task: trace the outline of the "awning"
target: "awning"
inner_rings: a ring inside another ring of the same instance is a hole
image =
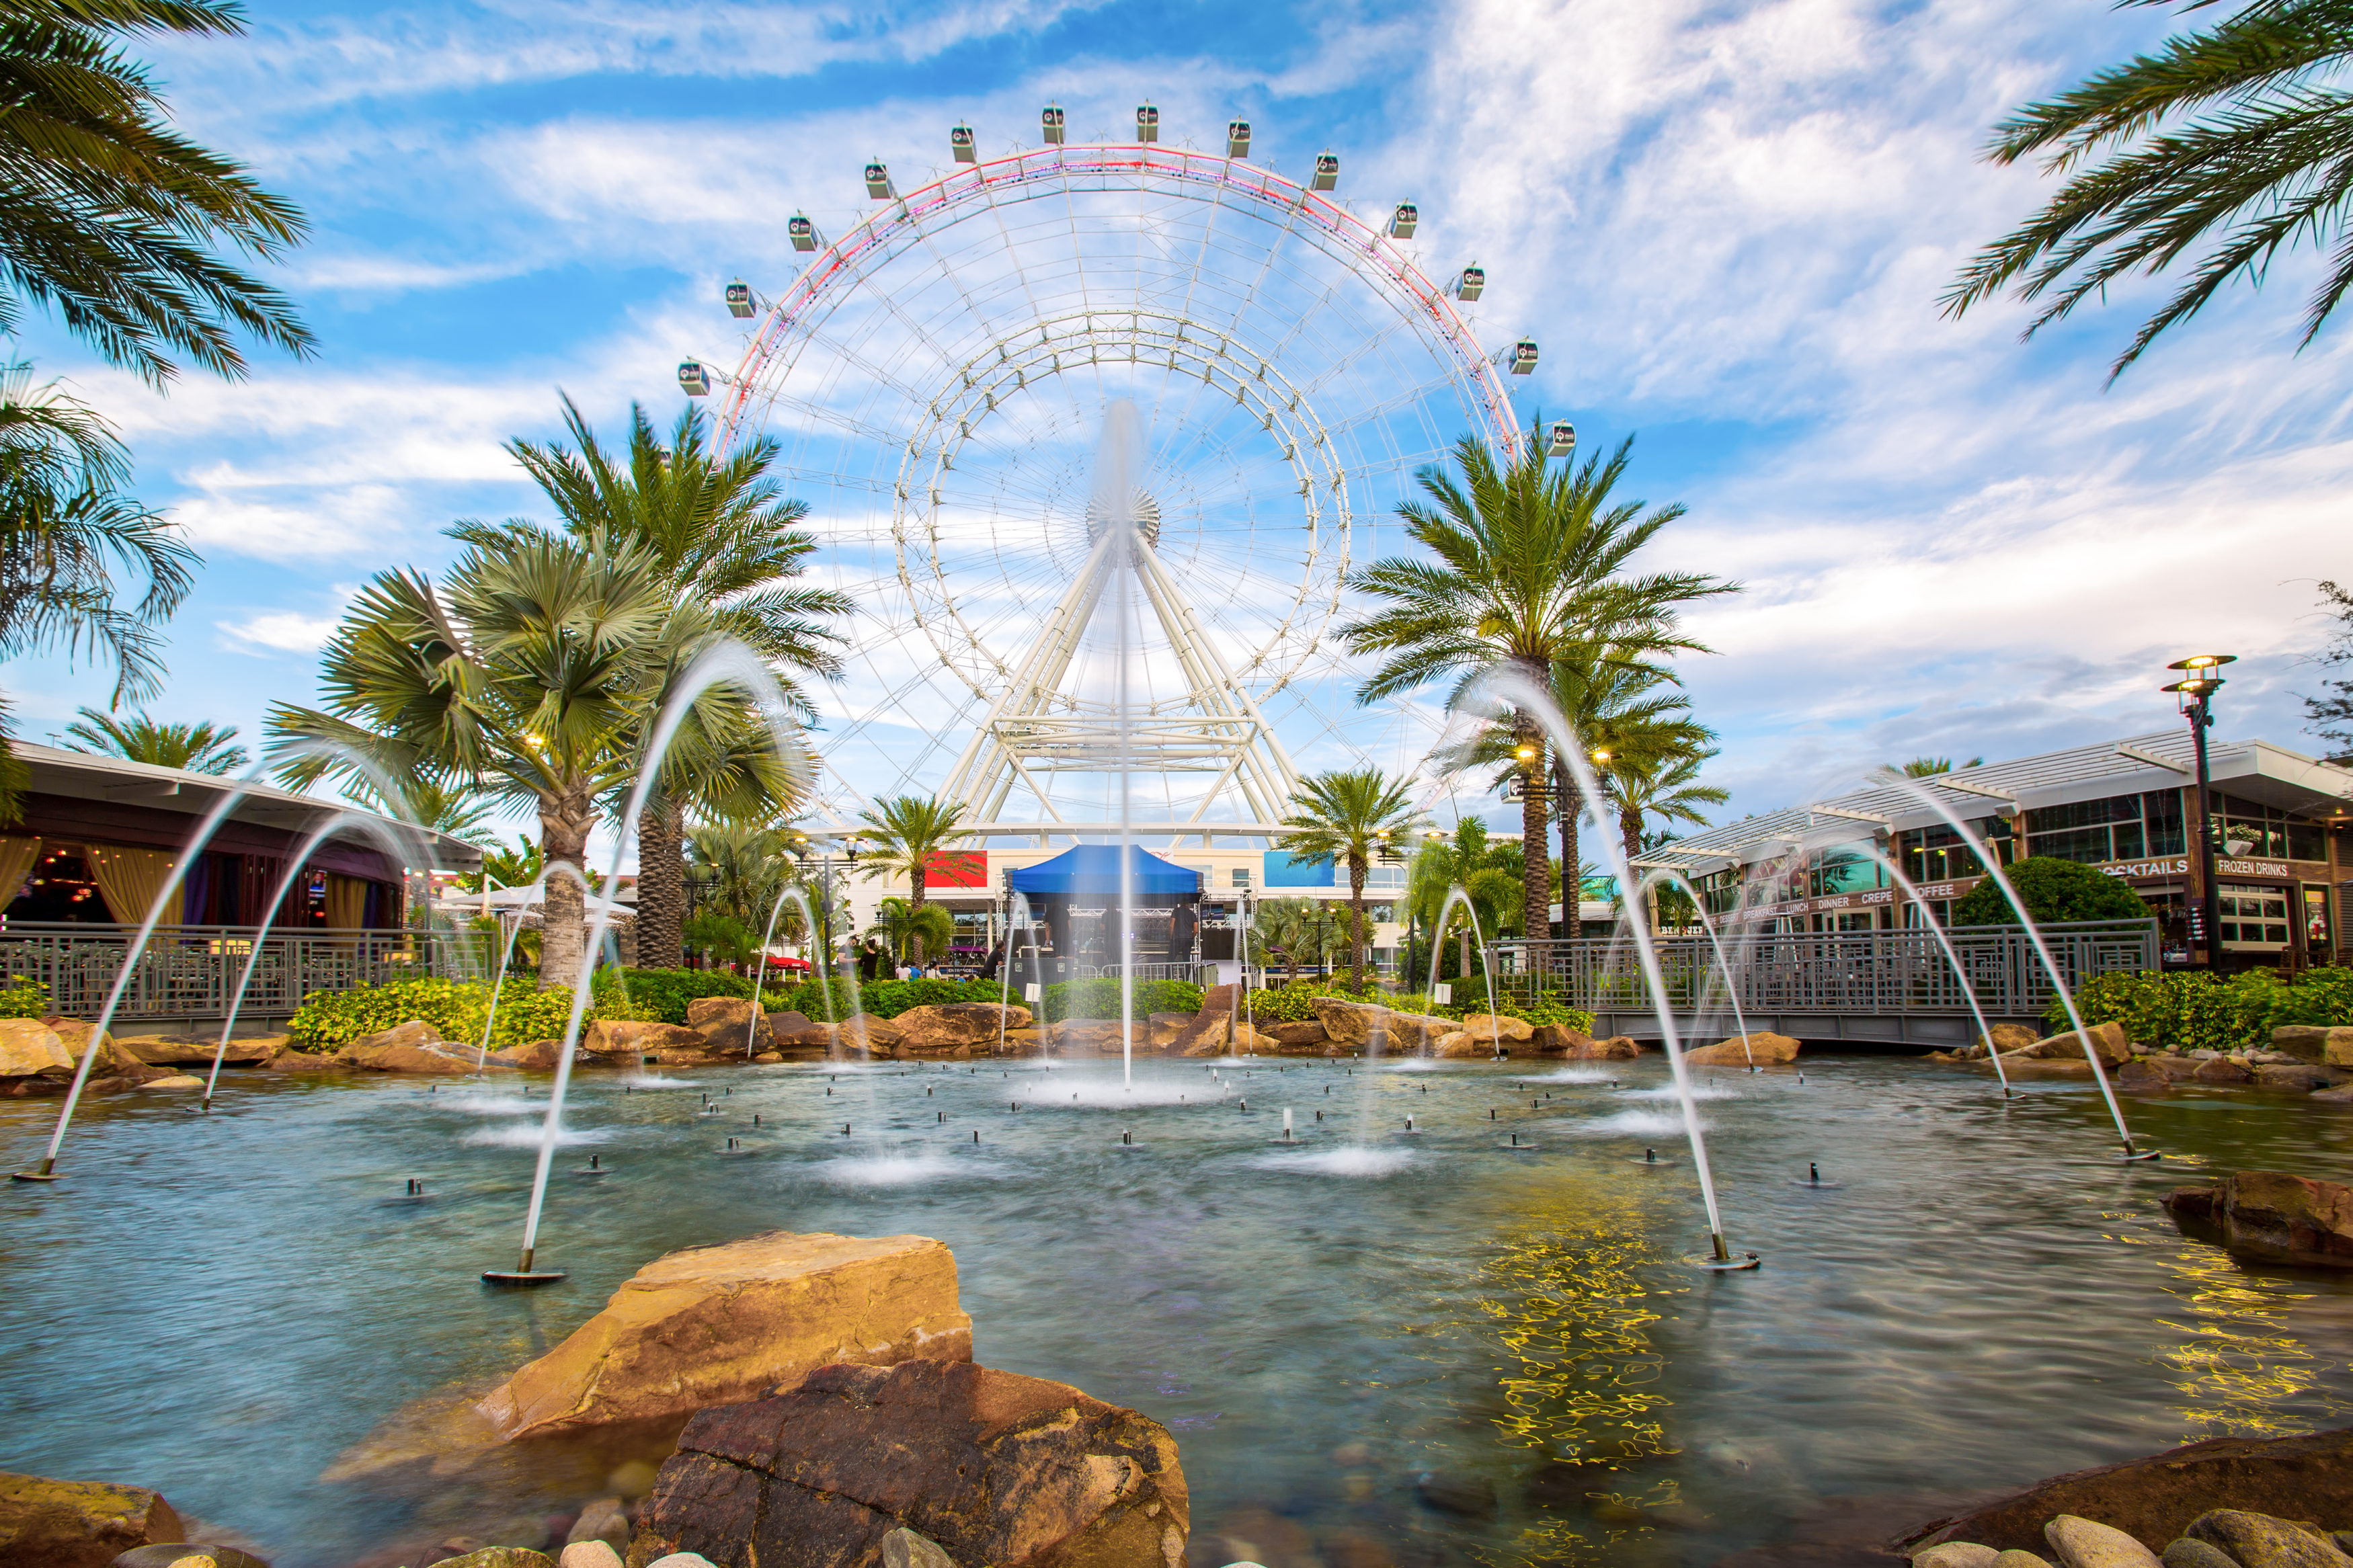
[[[1009,887],[1026,896],[1065,896],[1116,899],[1121,893],[1120,849],[1116,845],[1082,845],[1041,864],[1008,872]],[[1159,858],[1137,847],[1130,846],[1132,891],[1141,897],[1193,894],[1200,891],[1200,874]]]

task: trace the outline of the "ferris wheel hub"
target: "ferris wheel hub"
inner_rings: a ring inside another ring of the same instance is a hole
[[[1149,493],[1139,490],[1134,493],[1129,510],[1129,520],[1147,548],[1156,548],[1160,541],[1162,519],[1158,500]],[[1086,510],[1085,519],[1087,538],[1091,547],[1100,540],[1110,521],[1102,515],[1099,502],[1091,500]]]

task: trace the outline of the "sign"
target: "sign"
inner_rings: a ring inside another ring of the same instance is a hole
[[[985,888],[988,886],[988,861],[986,852],[960,851],[939,851],[928,857],[925,863],[925,879],[927,887],[959,888]]]
[[[1430,994],[1433,1004],[1442,1005],[1451,1005],[1452,986],[1448,983],[1437,983],[1430,987]]]
[[[1038,983],[1033,981],[1023,983],[1023,994],[1025,1003],[1035,1005],[1040,999],[1040,988]]]
[[[2189,872],[2189,863],[2186,856],[2132,861],[2101,863],[2096,868],[2107,875],[2126,879],[2185,876]]]

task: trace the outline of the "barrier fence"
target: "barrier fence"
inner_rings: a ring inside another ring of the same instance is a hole
[[[255,1018],[288,1017],[311,992],[346,990],[403,978],[483,978],[496,963],[495,939],[482,933],[404,930],[335,930],[310,928],[267,935],[241,1012]],[[125,1022],[221,1019],[255,947],[253,927],[181,926],[159,928],[138,961],[115,1016]],[[94,1018],[115,983],[136,928],[74,923],[9,922],[0,926],[0,974],[8,985],[33,979],[47,986],[54,1010],[69,1017]]]

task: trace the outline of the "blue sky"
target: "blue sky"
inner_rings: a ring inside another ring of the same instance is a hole
[[[857,165],[875,154],[906,170],[941,163],[943,127],[969,118],[989,151],[1034,131],[1035,104],[1059,99],[1078,133],[1124,123],[1140,98],[1161,104],[1169,138],[1209,144],[1235,114],[1257,124],[1256,155],[1293,174],[1324,145],[1346,155],[1350,193],[1411,192],[1453,250],[1482,259],[1497,284],[1482,331],[1535,331],[1546,352],[1519,402],[1575,417],[1588,450],[1637,433],[1634,493],[1692,509],[1654,550],[1659,562],[1736,575],[1750,591],[1696,617],[1718,653],[1685,671],[1738,813],[1840,789],[1873,763],[1926,752],[1997,757],[2178,723],[2158,686],[2167,658],[2211,648],[2242,654],[2220,728],[2311,750],[2294,693],[2314,686],[2315,580],[2347,573],[2345,332],[2294,352],[2308,257],[2284,261],[2262,292],[2239,289],[2105,392],[2104,367],[2152,297],[2142,286],[2022,347],[2014,307],[1945,322],[1935,300],[1967,254],[2032,208],[2041,178],[1976,161],[1986,129],[2007,110],[2163,35],[2169,13],[2076,0],[1470,3],[1428,5],[976,3],[862,7],[596,0],[364,5],[253,0],[251,36],[152,52],[183,123],[307,210],[316,238],[280,270],[323,345],[314,363],[264,359],[242,385],[188,378],[158,397],[37,324],[22,350],[112,415],[136,447],[142,493],[180,517],[208,563],[172,631],[170,687],[153,711],[258,728],[267,703],[311,696],[317,646],[353,587],[387,565],[439,565],[449,520],[538,511],[499,443],[554,434],[559,385],[609,427],[634,396],[669,417],[681,352],[729,342],[718,285],[782,273],[784,216],[799,207],[838,230],[862,210]],[[27,739],[45,739],[108,681],[43,659],[2,674]]]

